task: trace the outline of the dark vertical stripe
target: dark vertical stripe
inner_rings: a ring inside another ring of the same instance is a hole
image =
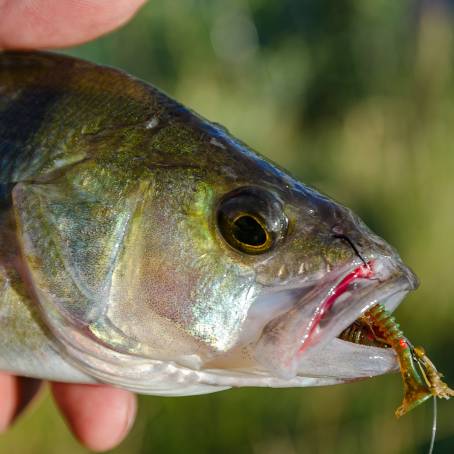
[[[61,95],[58,91],[43,87],[35,87],[31,86],[22,90],[19,95],[6,103],[6,108],[0,111],[0,198],[8,197],[11,188],[12,174],[19,166],[23,167],[36,158],[35,154],[41,152],[32,140],[41,127],[48,111],[55,105]]]

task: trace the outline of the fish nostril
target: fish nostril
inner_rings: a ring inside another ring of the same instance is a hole
[[[331,229],[332,232],[335,237],[342,236],[344,235],[344,231],[342,227],[340,225],[336,224]]]

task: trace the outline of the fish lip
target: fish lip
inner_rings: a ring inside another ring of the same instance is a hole
[[[328,320],[322,320],[324,326],[317,326],[318,330],[308,337],[308,331],[295,334],[299,322],[302,326],[308,320],[292,322],[291,317],[291,311],[271,321],[264,329],[261,336],[256,345],[256,360],[274,374],[282,378],[288,379],[300,375],[300,363],[317,356],[323,356],[323,348],[334,341],[341,332],[353,323],[367,309],[378,303],[383,303],[389,312],[394,311],[408,293],[418,287],[418,281],[413,272],[395,257],[381,256],[367,259],[374,262],[375,273],[373,278],[369,279],[358,278],[350,282],[353,288],[357,283],[360,288],[351,290],[341,303],[336,300],[329,314]],[[319,309],[320,305],[328,296],[347,276],[364,264],[355,260],[346,267],[328,273],[312,291],[305,294],[297,304],[298,308],[293,309],[296,317],[306,302],[315,311]],[[393,367],[388,363],[382,372],[379,367],[374,373],[367,376],[377,375],[392,370],[397,364],[392,351],[386,353],[389,361],[393,356]],[[349,347],[353,356],[355,351],[367,351],[374,348],[351,343]],[[314,305],[310,299],[314,299],[320,303]],[[354,379],[354,370],[349,378]],[[364,375],[358,371],[358,378]],[[272,337],[280,338],[277,342]],[[287,329],[288,333],[281,334]],[[274,347],[276,352],[271,352]]]
[[[345,323],[343,327],[336,336],[336,337],[356,320],[367,310],[371,307],[377,304],[382,303],[389,312],[393,312],[402,301],[403,298],[398,301],[398,304],[393,304],[392,297],[402,293],[406,294],[412,290],[416,289],[418,284],[415,275],[406,267],[396,267],[395,270],[385,277],[381,276],[372,269],[377,267],[377,261],[373,260],[357,266],[352,266],[337,279],[333,288],[329,290],[324,299],[326,300],[330,294],[334,293],[348,276],[363,268],[372,275],[368,276],[355,276],[349,284],[349,287],[365,280],[370,280],[372,283],[366,283],[365,287],[360,290],[355,289],[343,304],[347,310],[351,310],[352,314],[354,318],[351,323]],[[334,300],[333,307],[343,295],[341,294]],[[319,323],[323,323],[323,318]],[[311,339],[306,339],[310,343]],[[302,352],[306,348],[301,348]],[[380,266],[383,263],[378,262]],[[353,305],[358,306],[354,308]]]

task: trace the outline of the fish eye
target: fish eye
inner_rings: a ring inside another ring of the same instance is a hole
[[[235,249],[241,252],[252,255],[268,252],[285,234],[287,229],[287,220],[280,203],[274,195],[261,188],[250,187],[238,189],[226,195],[219,204],[217,212],[217,224],[219,232],[227,243]]]

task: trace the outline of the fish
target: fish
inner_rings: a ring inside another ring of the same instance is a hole
[[[151,85],[117,69],[58,54],[39,52],[2,52],[0,62],[0,370],[30,377],[76,383],[106,383],[143,394],[170,396],[203,394],[235,387],[304,387],[346,383],[400,370],[395,350],[339,337],[378,303],[390,314],[418,284],[418,278],[387,242],[371,231],[353,211],[301,182],[230,134],[225,128],[193,112]]]

